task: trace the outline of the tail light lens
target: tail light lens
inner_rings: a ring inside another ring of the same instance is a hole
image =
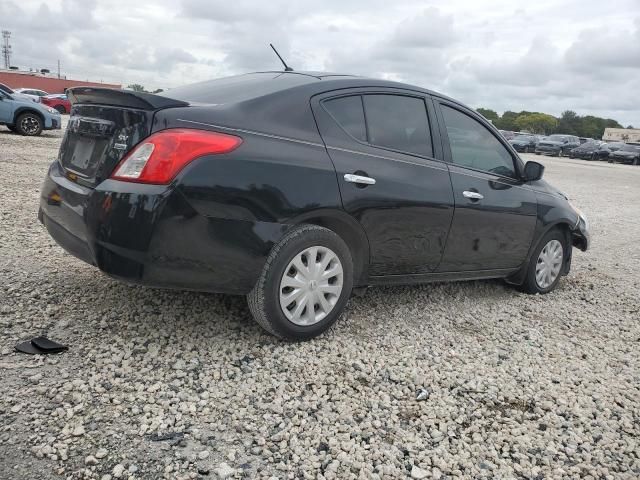
[[[123,158],[112,175],[112,179],[139,183],[158,184],[169,184],[183,168],[197,158],[206,155],[227,153],[235,149],[242,143],[242,139],[236,136],[214,132],[192,129],[176,129],[164,130],[151,135],[138,145]]]

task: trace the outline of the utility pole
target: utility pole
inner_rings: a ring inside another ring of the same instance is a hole
[[[5,69],[9,69],[11,65],[11,59],[10,61],[11,53],[11,46],[9,40],[11,36],[11,32],[7,30],[2,30],[3,43],[2,48],[2,52],[4,60]]]
[[[57,78],[60,79],[60,61],[58,58],[57,63]]]

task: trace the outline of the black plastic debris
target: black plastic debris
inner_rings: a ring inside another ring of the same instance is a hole
[[[43,336],[39,336],[27,341],[20,343],[15,346],[16,351],[28,354],[53,354],[62,352],[68,350],[68,346],[66,346],[51,340]]]

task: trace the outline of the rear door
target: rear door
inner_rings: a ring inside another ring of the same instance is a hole
[[[441,260],[453,212],[453,194],[446,164],[436,158],[442,153],[439,142],[432,142],[431,125],[435,120],[427,111],[433,109],[430,98],[419,93],[387,89],[374,90],[354,89],[324,94],[313,98],[312,105],[320,131],[336,170],[344,209],[359,221],[367,234],[370,246],[370,261],[369,274],[373,276],[416,274],[433,272]]]
[[[450,160],[450,170],[455,202],[455,212],[444,255],[438,271],[449,272],[507,269],[517,268],[525,259],[532,240],[537,217],[537,202],[535,194],[521,179],[521,165],[500,134],[489,126],[479,115],[458,105],[444,101],[436,101],[443,140],[445,157]]]

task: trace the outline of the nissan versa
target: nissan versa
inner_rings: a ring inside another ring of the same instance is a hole
[[[286,339],[310,339],[335,323],[355,287],[386,284],[501,278],[529,293],[550,293],[570,268],[573,246],[586,251],[589,241],[586,219],[564,195],[541,179],[544,167],[535,161],[524,164],[504,137],[480,115],[451,98],[414,86],[346,75],[288,72],[260,72],[179,87],[160,95],[86,87],[73,88],[68,92],[74,106],[58,158],[52,163],[42,189],[39,217],[55,240],[69,252],[116,278],[145,285],[246,295],[253,317],[268,331]]]

